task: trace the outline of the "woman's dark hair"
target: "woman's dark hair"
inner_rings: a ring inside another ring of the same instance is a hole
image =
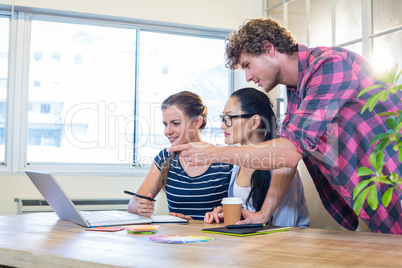
[[[199,129],[204,129],[206,125],[207,119],[207,108],[204,104],[200,96],[192,92],[188,91],[181,91],[181,92],[174,94],[170,96],[164,100],[161,106],[161,110],[163,111],[170,107],[175,106],[181,110],[190,120],[193,120],[202,115],[203,121]],[[166,185],[171,161],[178,153],[170,153],[168,158],[162,166],[161,171],[160,180],[159,178],[161,189],[166,190]]]
[[[277,134],[277,119],[272,107],[272,104],[267,94],[254,88],[242,88],[232,93],[231,97],[235,97],[238,102],[242,111],[246,114],[250,114],[259,115],[261,119],[261,123],[258,130],[265,132],[264,141],[276,138]],[[252,205],[255,209],[257,211],[261,210],[262,205],[265,199],[271,180],[271,172],[264,170],[255,170],[251,179],[251,190],[246,202],[248,204],[252,198],[253,203]]]

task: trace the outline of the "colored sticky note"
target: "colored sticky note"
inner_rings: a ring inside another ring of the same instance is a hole
[[[120,231],[125,229],[125,227],[110,227],[102,226],[99,226],[95,227],[87,228],[86,231],[96,231],[111,232]]]
[[[133,232],[149,232],[157,230],[159,227],[159,225],[131,225],[126,227],[127,229]]]

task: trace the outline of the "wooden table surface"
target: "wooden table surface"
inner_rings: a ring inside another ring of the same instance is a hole
[[[167,244],[151,242],[147,238],[154,235],[130,234],[125,231],[105,232],[85,231],[85,228],[69,222],[58,219],[54,213],[38,213],[24,215],[0,216],[0,265],[23,267],[162,267],[297,267],[393,267],[402,266],[402,237],[398,235],[377,234],[366,232],[356,232],[307,228],[294,228],[290,231],[246,237],[239,237],[201,232],[202,228],[216,227],[220,225],[208,225],[198,221],[191,221],[188,225],[160,224],[159,230],[155,235],[199,235],[213,238],[213,241],[195,244]]]

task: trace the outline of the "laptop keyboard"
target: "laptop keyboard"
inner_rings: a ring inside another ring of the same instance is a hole
[[[90,212],[80,211],[81,213],[87,221],[102,221],[116,219],[115,217],[109,216],[94,212]]]

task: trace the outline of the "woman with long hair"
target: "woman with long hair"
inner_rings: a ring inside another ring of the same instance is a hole
[[[165,190],[168,203],[169,212],[174,215],[189,219],[203,220],[205,213],[218,206],[223,198],[227,196],[229,182],[233,166],[221,163],[216,163],[205,166],[189,167],[187,163],[180,153],[168,153],[164,148],[154,159],[154,161],[146,177],[136,193],[154,198],[161,190]],[[203,104],[202,100],[197,94],[187,91],[183,91],[176,94],[171,95],[163,102],[161,107],[163,118],[164,132],[172,146],[175,145],[202,141],[200,131],[206,126],[207,114],[207,107]],[[154,213],[154,202],[143,198],[134,197],[130,200],[128,212],[149,217]]]
[[[308,227],[310,222],[310,218],[304,194],[303,186],[298,172],[289,172],[290,169],[279,169],[274,171],[266,170],[258,170],[248,167],[234,166],[231,179],[229,186],[229,196],[242,198],[243,202],[243,208],[252,212],[256,212],[261,210],[267,195],[272,176],[290,177],[289,189],[279,203],[273,217],[269,223],[274,225],[285,226],[293,226]],[[270,101],[267,95],[263,92],[254,88],[243,88],[234,92],[226,103],[223,114],[221,127],[224,131],[225,139],[225,143],[232,145],[237,144],[244,145],[246,144],[256,146],[261,142],[273,139],[277,136],[277,120]],[[221,222],[224,216],[222,207],[220,205],[211,212],[206,213],[204,221],[208,223],[217,222]],[[255,159],[259,161],[272,161],[272,157],[268,155],[266,159]]]

